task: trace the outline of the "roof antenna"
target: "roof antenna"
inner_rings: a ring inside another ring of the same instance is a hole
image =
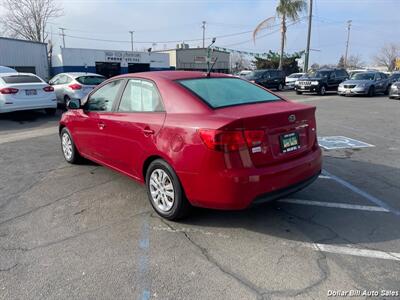
[[[216,38],[214,37],[212,40],[211,44],[207,47],[207,77],[210,77],[210,74],[213,67],[217,59],[214,62],[210,69],[211,55],[212,52],[214,50],[211,48],[214,43],[216,42]]]

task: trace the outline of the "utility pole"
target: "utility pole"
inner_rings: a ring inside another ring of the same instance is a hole
[[[65,48],[65,35],[64,30],[66,30],[66,28],[58,28],[61,30],[61,34],[60,35],[62,36],[63,42],[63,48]]]
[[[134,51],[133,44],[133,35],[134,31],[129,31],[129,32],[131,36],[131,51],[133,52]]]
[[[310,46],[311,37],[312,19],[312,10],[313,0],[309,0],[309,6],[308,10],[309,14],[308,23],[308,29],[307,42],[305,55],[304,68],[303,72],[307,73],[308,69],[309,62]]]
[[[202,48],[205,48],[205,35],[206,21],[202,21],[203,36]]]
[[[348,50],[349,46],[350,33],[352,20],[348,20],[347,22],[348,26],[347,25],[348,32],[347,37],[346,48],[344,62],[344,66],[347,67]]]

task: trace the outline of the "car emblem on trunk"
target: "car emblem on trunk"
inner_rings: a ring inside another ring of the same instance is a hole
[[[290,122],[295,122],[296,121],[296,117],[293,113],[292,115],[289,115],[288,120]]]

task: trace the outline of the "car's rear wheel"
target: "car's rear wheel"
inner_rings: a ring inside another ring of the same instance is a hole
[[[67,107],[69,101],[71,100],[69,96],[67,95],[65,95],[64,98],[64,106]]]
[[[369,97],[373,97],[375,94],[375,90],[374,86],[371,86],[368,91],[368,95]]]
[[[46,109],[45,110],[46,114],[50,116],[54,116],[56,113],[56,108],[48,108]]]
[[[384,92],[384,95],[389,95],[390,90],[390,86],[389,84]]]
[[[80,162],[82,159],[81,155],[78,152],[74,143],[71,135],[67,128],[64,127],[61,131],[60,137],[61,139],[61,147],[63,154],[64,157],[67,162],[73,164]]]
[[[171,220],[176,220],[185,217],[189,213],[191,206],[186,198],[181,184],[176,174],[170,165],[162,159],[155,159],[149,166],[146,173],[146,184],[148,196],[151,204],[157,213],[164,218]]]
[[[280,84],[277,86],[277,91],[279,91],[283,90],[284,87],[282,83],[278,83]]]
[[[303,93],[299,91],[296,91],[296,92],[297,95],[301,95]]]

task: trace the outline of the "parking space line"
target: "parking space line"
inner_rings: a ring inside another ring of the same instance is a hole
[[[332,178],[326,175],[321,175],[323,174],[319,175],[318,179],[319,178],[324,179],[330,179]]]
[[[308,244],[305,246],[314,248],[316,250],[324,252],[332,253],[349,255],[362,257],[373,258],[384,259],[391,260],[400,261],[400,253],[391,252],[387,252],[376,250],[365,249],[355,248],[350,245],[346,247],[326,244],[319,244],[315,243],[313,244]]]
[[[338,183],[346,187],[355,193],[360,195],[362,196],[371,202],[385,209],[398,216],[400,216],[400,211],[390,207],[390,206],[383,201],[358,188],[350,183],[336,176],[331,174],[325,170],[324,171],[323,169],[322,174],[330,177]]]
[[[296,204],[303,205],[317,206],[335,208],[347,209],[356,210],[372,211],[379,212],[391,212],[387,209],[379,206],[371,206],[357,205],[341,203],[327,202],[314,201],[297,199],[281,199],[277,202]]]

